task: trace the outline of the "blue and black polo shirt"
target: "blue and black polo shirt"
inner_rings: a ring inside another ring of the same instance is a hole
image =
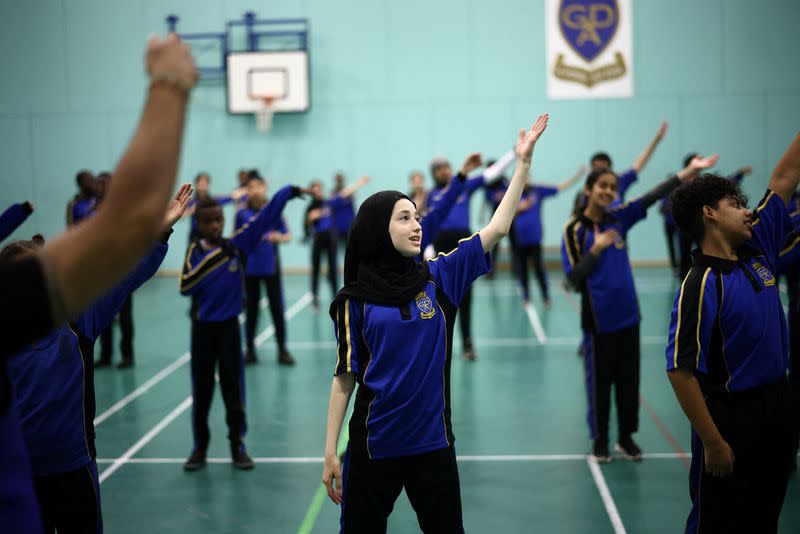
[[[452,446],[454,442],[450,413],[450,368],[454,322],[458,305],[474,280],[491,269],[490,255],[484,253],[480,237],[476,234],[459,242],[458,247],[448,254],[440,254],[428,262],[430,276],[427,284],[405,310],[348,299],[340,304],[334,324],[337,340],[337,361],[335,374],[353,373],[358,384],[353,414],[349,423],[350,445],[374,459],[416,455]]]
[[[768,191],[753,213],[752,239],[739,251],[738,260],[727,260],[698,253],[694,255],[694,265],[684,280],[676,297],[671,319],[666,353],[667,371],[682,367],[693,370],[705,393],[721,391],[740,392],[785,380],[789,362],[788,331],[776,278],[776,268],[781,247],[791,229],[789,217],[783,200],[772,191]]]
[[[202,239],[195,240],[190,245],[186,255],[180,280],[180,290],[182,295],[191,295],[196,297],[196,311],[193,319],[203,322],[222,322],[234,318],[242,311],[243,295],[243,278],[242,253],[249,255],[257,248],[266,230],[279,222],[282,211],[288,201],[298,193],[294,186],[285,186],[277,192],[270,202],[253,218],[246,223],[229,239],[224,239],[220,245],[207,248]]]
[[[276,244],[269,241],[268,236],[270,232],[276,231],[284,235],[289,232],[283,217],[281,217],[278,222],[272,225],[262,236],[255,249],[247,254],[245,264],[245,276],[270,276],[276,274],[279,268],[278,248]],[[241,228],[257,215],[257,212],[248,207],[237,212],[236,216],[235,227],[237,231]]]
[[[526,189],[523,193],[521,199],[523,201],[531,201],[532,203],[527,210],[518,212],[514,220],[513,230],[515,234],[515,241],[518,246],[526,246],[537,245],[541,243],[543,234],[541,216],[542,199],[557,195],[559,191],[557,187],[544,185],[535,185]]]
[[[469,229],[469,201],[473,193],[479,188],[484,185],[485,180],[483,175],[472,178],[467,178],[464,183],[464,188],[449,212],[447,216],[440,226],[440,230],[465,230]],[[447,186],[436,187],[428,193],[426,204],[430,209],[435,208],[438,204],[442,202],[447,191]],[[455,176],[451,178],[450,183],[459,179]]]

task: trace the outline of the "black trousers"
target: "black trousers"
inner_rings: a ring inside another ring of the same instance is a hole
[[[314,235],[312,246],[312,294],[316,298],[318,294],[319,273],[320,269],[321,257],[324,250],[328,257],[328,277],[331,288],[332,296],[335,296],[338,290],[337,281],[337,237],[335,233],[331,232],[322,232]]]
[[[365,453],[347,449],[343,464],[343,500],[341,505],[340,534],[374,534],[385,533],[387,529],[387,520],[400,493],[404,488],[417,517],[422,532],[441,534],[464,532],[462,518],[459,477],[454,449],[451,447],[437,451],[413,456],[386,459],[370,460]]]
[[[665,235],[670,262],[670,264],[673,269],[677,269],[678,265],[678,259],[676,253],[676,236],[678,232],[677,226],[673,223],[669,223],[665,222],[664,227]]]
[[[133,361],[133,340],[134,330],[132,314],[132,295],[129,295],[120,309],[118,317],[121,335],[120,346],[120,350],[123,361]],[[100,341],[101,351],[100,360],[106,362],[111,362],[113,351],[113,329],[114,325],[113,322],[100,334]]]
[[[93,461],[80,469],[58,475],[34,477],[34,485],[39,503],[45,534],[81,534],[93,533],[102,534],[103,528],[98,477],[96,463]]]
[[[433,243],[434,248],[437,253],[447,253],[455,249],[461,239],[467,238],[472,235],[468,229],[462,230],[441,230],[436,237]],[[471,343],[471,289],[465,293],[458,309],[458,312],[462,341],[465,347]]]
[[[284,305],[281,275],[277,270],[274,275],[258,276],[247,276],[245,280],[246,300],[246,316],[245,331],[247,348],[251,351],[255,350],[254,342],[260,311],[259,303],[261,296],[260,290],[262,282],[266,289],[267,297],[275,331],[275,336],[279,352],[286,350],[286,330],[284,314]]]
[[[690,473],[690,494],[692,501],[692,510],[687,521],[686,532],[692,534],[699,532],[762,533],[775,533],[778,529],[778,520],[785,496],[791,469],[793,447],[790,420],[789,384],[785,382],[741,393],[707,394],[705,398],[710,413],[723,438],[733,449],[735,460],[732,476],[728,477],[716,477],[706,473],[703,445],[696,433],[692,432],[692,463]]]
[[[210,438],[210,431],[208,425],[208,416],[214,392],[215,374],[218,362],[219,383],[226,411],[226,420],[229,432],[228,437],[232,448],[237,448],[241,445],[246,429],[243,364],[238,317],[222,322],[210,322],[192,321],[191,360],[192,390],[193,399],[192,412],[194,443],[195,449],[207,449]]]
[[[545,301],[549,301],[549,292],[547,276],[543,264],[540,244],[533,244],[535,245],[518,246],[517,250],[519,265],[520,281],[523,291],[523,297],[529,301],[528,263],[533,262],[534,270],[542,296]]]
[[[640,367],[640,343],[639,326],[637,325],[613,333],[603,334],[584,331],[584,361],[585,379],[588,401],[587,419],[592,439],[602,442],[607,442],[609,438],[609,422],[611,387],[614,383],[614,389],[618,419],[618,438],[629,436],[638,430]]]

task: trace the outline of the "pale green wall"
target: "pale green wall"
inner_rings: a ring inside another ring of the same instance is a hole
[[[619,170],[632,161],[664,118],[671,122],[670,131],[633,193],[665,177],[690,149],[722,153],[721,172],[749,163],[757,170],[744,187],[754,197],[766,186],[768,173],[800,124],[800,71],[796,55],[800,3],[795,0],[641,0],[634,2],[635,99],[570,102],[550,101],[545,97],[544,3],[534,0],[308,0],[304,1],[6,0],[0,4],[0,159],[2,165],[0,205],[31,198],[38,210],[18,235],[28,236],[39,230],[51,236],[63,229],[65,204],[74,191],[74,172],[83,167],[98,170],[112,167],[131,134],[144,94],[143,47],[148,33],[164,31],[163,17],[171,11],[182,16],[181,31],[221,31],[225,21],[252,9],[265,17],[309,17],[313,109],[307,114],[276,117],[274,130],[267,136],[256,133],[252,118],[226,115],[224,85],[208,83],[196,91],[191,103],[180,174],[185,181],[202,169],[212,173],[216,192],[232,186],[236,168],[255,165],[277,185],[319,177],[329,184],[334,170],[343,169],[351,178],[368,173],[375,179],[359,197],[383,188],[404,188],[411,168],[426,168],[431,157],[441,153],[456,161],[472,149],[496,156],[510,146],[516,131],[544,110],[551,114],[551,125],[537,149],[534,171],[538,181],[564,180],[595,149],[609,150]],[[659,215],[654,213],[631,233],[633,259],[660,259],[666,257]],[[546,245],[557,245],[572,194],[548,202],[545,209]],[[296,241],[283,249],[284,266],[307,266],[308,250]],[[186,231],[180,227],[164,268],[178,267]],[[302,206],[296,202],[287,209],[288,222],[298,237]]]

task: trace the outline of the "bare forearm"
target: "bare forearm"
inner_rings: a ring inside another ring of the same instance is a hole
[[[800,181],[800,134],[798,134],[784,153],[774,170],[770,182],[770,188],[784,200],[784,202],[788,202]]]
[[[354,378],[352,374],[347,373],[335,377],[332,382],[328,409],[325,451],[325,456],[332,456],[336,455],[338,441],[347,408],[355,383]]]
[[[658,144],[660,143],[661,139],[658,135],[656,135],[635,161],[632,165],[633,170],[638,173],[642,170],[649,160]]]
[[[157,84],[151,88],[138,129],[117,167],[107,196],[95,216],[82,225],[74,227],[48,243],[42,253],[53,281],[60,291],[64,306],[64,312],[70,317],[95,300],[131,271],[162,231],[164,211],[175,182],[185,111],[186,97],[171,87]]]
[[[697,379],[692,372],[686,369],[679,369],[668,372],[669,378],[676,396],[685,414],[705,445],[715,445],[720,443],[723,439],[709,412]]]
[[[526,161],[518,159],[514,174],[508,188],[501,201],[498,207],[487,226],[480,231],[480,236],[484,251],[488,251],[492,249],[497,242],[509,232],[511,224],[518,207],[526,178],[530,169],[531,161]]]

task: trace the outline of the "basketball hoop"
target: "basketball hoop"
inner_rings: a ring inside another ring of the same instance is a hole
[[[267,132],[271,130],[273,120],[274,110],[273,105],[275,101],[275,96],[263,96],[258,98],[261,105],[259,109],[255,113],[257,129],[262,132]]]

